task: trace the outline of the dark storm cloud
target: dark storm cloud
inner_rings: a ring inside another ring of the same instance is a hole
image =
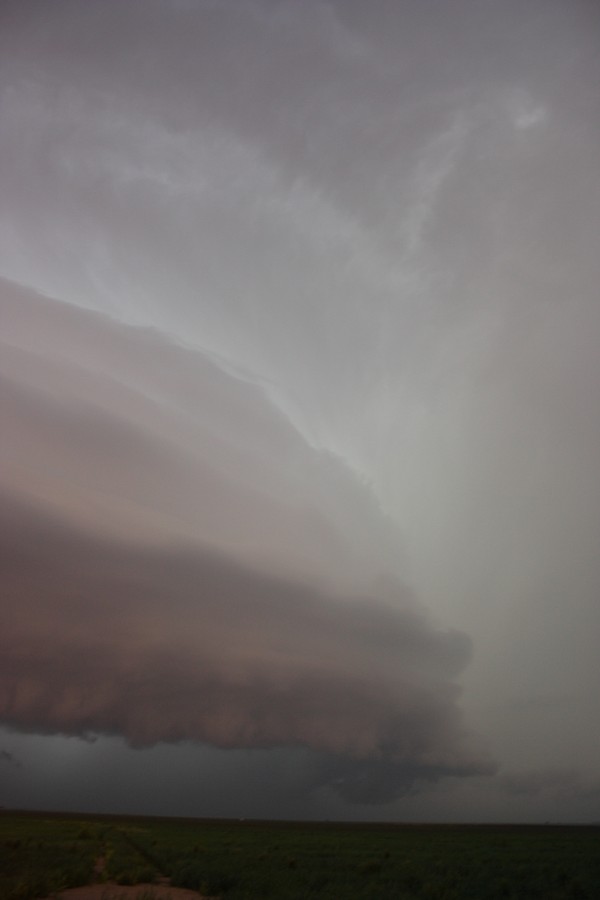
[[[357,767],[338,765],[340,785],[377,779],[378,799],[390,798],[382,784],[394,784],[395,765],[402,781],[486,771],[486,761],[464,750],[465,733],[456,705],[457,691],[451,680],[466,662],[468,646],[463,635],[438,633],[417,613],[392,608],[372,598],[329,598],[306,587],[256,573],[201,549],[144,551],[86,536],[3,497],[2,508],[3,587],[5,594],[1,643],[0,713],[4,722],[27,732],[123,734],[136,745],[165,741],[200,740],[224,747],[303,746],[363,762]],[[373,777],[367,761],[375,761],[377,775]]]
[[[330,788],[344,800],[359,804],[379,804],[421,793],[428,785],[434,784],[443,778],[485,775],[492,775],[496,769],[489,759],[487,764],[482,760],[467,770],[459,765],[455,767],[443,763],[439,766],[423,764],[417,759],[398,763],[382,756],[378,759],[356,760],[336,755],[318,757],[314,764],[315,774],[314,787],[326,786]]]
[[[133,328],[121,326],[4,283],[1,296],[5,343],[0,366],[5,437],[1,526],[3,597],[1,639],[0,715],[4,723],[24,731],[80,735],[121,734],[136,746],[193,740],[227,748],[307,747],[318,754],[313,788],[326,783],[353,799],[388,800],[420,780],[488,770],[488,760],[470,747],[458,707],[457,677],[469,659],[470,645],[464,634],[435,630],[402,583],[377,565],[378,552],[367,553],[369,568],[358,578],[365,538],[344,520],[345,511],[361,510],[372,524],[369,542],[387,526],[368,492],[333,460],[309,448],[253,385],[219,369],[210,359]],[[291,460],[304,460],[294,500],[292,476],[284,489],[285,475]],[[203,410],[200,425],[189,424],[186,403]]]

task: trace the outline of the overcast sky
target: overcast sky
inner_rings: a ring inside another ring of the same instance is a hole
[[[4,0],[0,10],[0,538],[0,803],[5,806],[165,814],[363,819],[600,821],[600,293],[600,9],[594,0],[128,0]]]

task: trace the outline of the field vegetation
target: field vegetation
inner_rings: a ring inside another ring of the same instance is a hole
[[[0,899],[5,900],[34,900],[66,888],[99,880],[128,885],[169,877],[171,885],[194,889],[206,896],[243,900],[302,900],[313,897],[328,900],[450,900],[498,898],[554,900],[600,898],[600,827],[536,826],[443,826],[249,822],[111,817],[88,817],[4,812],[0,816]]]

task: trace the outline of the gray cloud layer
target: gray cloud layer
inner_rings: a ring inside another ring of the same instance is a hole
[[[485,758],[464,750],[464,731],[456,706],[456,690],[449,680],[465,663],[467,647],[463,636],[437,633],[415,612],[399,612],[372,599],[330,598],[247,570],[202,551],[146,552],[103,543],[17,509],[4,497],[2,531],[4,583],[9,602],[5,604],[2,634],[1,713],[4,722],[32,732],[123,734],[136,745],[165,741],[199,740],[223,747],[303,746],[343,758],[363,760],[361,767],[331,762],[328,780],[351,781],[355,770],[364,781],[380,770],[385,785],[447,774],[469,774],[490,769]]]
[[[600,426],[596,409],[600,340],[599,6],[590,0],[450,0],[444,3],[337,0],[300,3],[270,0],[106,0],[101,4],[6,0],[0,14],[0,223],[2,434],[0,487],[24,528],[66,560],[73,539],[90,562],[85,591],[98,598],[94,561],[105,564],[108,579],[145,567],[168,594],[155,558],[171,573],[182,605],[196,564],[229,589],[247,578],[252,597],[280,593],[307,615],[286,626],[284,602],[255,608],[268,646],[251,629],[254,653],[304,701],[321,651],[330,659],[324,698],[348,690],[371,760],[382,756],[377,771],[331,747],[302,784],[336,783],[358,798],[402,791],[409,809],[478,810],[545,809],[556,790],[514,793],[515,784],[569,771],[583,792],[596,783],[599,661]],[[475,731],[486,736],[505,774],[486,787],[483,778],[438,781],[430,792],[424,774],[483,765],[462,740],[458,705]],[[155,594],[155,616],[171,647],[182,635]],[[431,621],[469,634],[475,651],[468,667],[466,640],[440,632],[424,618],[416,598],[431,611]],[[232,664],[243,642],[232,608],[229,620],[214,613],[214,629],[231,628]],[[400,758],[400,721],[409,721],[420,749]],[[135,603],[121,612],[150,654]],[[40,619],[51,630],[52,593],[39,592]],[[120,671],[123,650],[117,625],[113,659],[108,636],[102,650]],[[232,720],[241,728],[241,695],[230,688]],[[250,666],[252,690],[266,690],[267,674]],[[408,784],[420,784],[423,807],[410,806]],[[308,719],[300,716],[288,733],[295,742]],[[340,617],[337,644],[328,617]],[[280,640],[289,671],[274,652]],[[339,734],[349,733],[350,709]]]
[[[7,324],[2,365],[2,400],[6,426],[1,533],[3,584],[0,715],[5,723],[30,732],[122,734],[136,745],[194,740],[226,747],[304,746],[327,756],[313,784],[330,783],[350,797],[383,800],[405,790],[417,780],[490,770],[488,760],[469,745],[457,706],[458,690],[454,681],[469,657],[469,642],[462,634],[436,632],[398,581],[372,582],[373,594],[347,593],[347,580],[328,578],[337,591],[320,589],[326,573],[353,564],[352,533],[337,533],[345,511],[358,501],[375,524],[380,515],[366,492],[341,470],[333,500],[322,496],[319,509],[288,507],[275,490],[278,472],[263,473],[240,418],[249,417],[253,432],[273,455],[285,445],[289,453],[303,458],[304,500],[325,473],[330,483],[334,462],[307,448],[255,388],[219,370],[213,362],[130,328],[99,321],[97,316],[57,305],[4,283],[2,313]],[[153,403],[149,412],[133,376],[145,372],[147,341],[151,346],[152,396],[165,396],[176,380],[180,405],[190,390],[207,396],[201,430],[186,435],[186,413]],[[263,547],[278,550],[280,576],[264,565]],[[76,347],[77,365],[68,357],[67,346]],[[127,370],[131,384],[115,380]],[[303,578],[294,550],[307,568]],[[337,518],[327,517],[338,499]],[[124,414],[134,408],[137,421]]]
[[[4,496],[3,537],[7,619],[3,631],[3,714],[18,724],[56,730],[121,732],[140,742],[201,737],[228,747],[302,743],[359,756],[385,751],[401,760],[422,755],[437,764],[435,743],[446,731],[458,734],[450,708],[455,692],[445,681],[464,665],[467,647],[461,635],[440,635],[413,612],[399,612],[374,601],[325,598],[304,587],[266,577],[199,550],[148,552],[107,544],[18,509]]]

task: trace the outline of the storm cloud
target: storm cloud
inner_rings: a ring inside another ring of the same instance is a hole
[[[391,578],[372,581],[372,593],[342,593],[332,574],[337,566],[354,564],[350,534],[338,533],[336,520],[321,507],[290,507],[273,493],[277,472],[264,473],[262,490],[250,441],[228,435],[227,427],[241,435],[240,413],[250,418],[257,436],[273,455],[284,444],[320,482],[335,463],[303,445],[260,394],[206,360],[188,359],[191,351],[164,345],[155,335],[142,339],[136,330],[99,323],[89,314],[62,308],[4,284],[4,314],[11,312],[12,340],[3,353],[2,399],[7,430],[2,511],[3,624],[0,711],[4,723],[29,732],[123,735],[134,745],[195,740],[227,748],[301,746],[330,756],[328,781],[352,795],[347,783],[367,785],[357,795],[371,795],[370,778],[388,786],[373,795],[386,800],[418,778],[486,771],[491,765],[483,754],[470,750],[458,706],[456,678],[469,658],[469,640],[462,634],[435,630],[404,586]],[[165,396],[176,380],[180,399],[199,387],[218,415],[222,431],[208,434],[208,412],[198,433],[187,435],[185,417],[154,403],[145,418],[144,383],[132,388],[133,375],[151,371],[153,396]],[[328,509],[342,515],[350,502],[361,503],[374,522],[379,514],[365,489],[342,471]],[[265,550],[278,553],[280,576],[265,568]],[[70,362],[59,337],[77,348],[79,365]],[[43,335],[43,351],[23,344],[30,334]],[[110,358],[110,371],[98,372],[93,363]],[[299,577],[298,553],[313,579]],[[343,759],[362,761],[354,775]],[[116,379],[123,371],[131,373],[129,386]],[[94,336],[94,348],[85,346],[86,331]],[[329,591],[319,586],[327,574],[330,570]],[[124,413],[134,406],[137,421]],[[39,310],[51,306],[43,321]]]
[[[109,545],[37,518],[34,526],[4,498],[3,545],[9,553],[3,564],[9,598],[2,637],[2,718],[9,724],[34,732],[123,734],[135,744],[196,739],[224,747],[302,746],[359,759],[381,759],[436,773],[486,770],[485,761],[465,753],[463,728],[456,710],[456,690],[448,680],[464,665],[468,644],[461,635],[437,633],[415,612],[400,612],[371,598],[327,598],[304,587],[265,577],[203,552],[143,552]]]
[[[308,811],[299,795],[319,797],[321,815],[359,816],[362,804],[399,798],[380,814],[418,817],[556,817],[552,805],[568,794],[568,817],[597,819],[600,591],[600,425],[595,394],[600,378],[599,10],[587,0],[405,2],[339,0],[108,0],[100,4],[6,0],[0,13],[0,479],[2,543],[0,719],[6,751],[26,760],[38,797],[45,794],[43,756],[87,755],[103,785],[102,760],[118,759],[120,785],[136,762],[180,758],[192,773],[194,752],[219,783],[268,782],[269,758],[282,780],[263,805],[265,814]],[[24,782],[13,802],[36,802]],[[75,809],[85,776],[67,793]],[[100,793],[120,804],[119,786]]]

